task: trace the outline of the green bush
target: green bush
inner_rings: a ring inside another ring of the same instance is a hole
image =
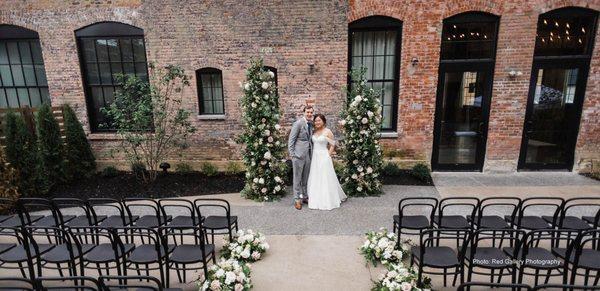
[[[201,172],[205,175],[209,177],[210,177],[214,176],[218,174],[218,170],[216,166],[209,162],[203,162],[201,168]]]
[[[418,163],[413,166],[411,170],[411,174],[418,179],[424,182],[426,182],[430,180],[431,179],[429,167],[426,165],[422,163]]]
[[[402,171],[398,165],[396,163],[392,162],[388,162],[386,163],[385,163],[383,168],[383,172],[385,176],[396,176],[400,175]]]
[[[22,196],[31,196],[42,192],[42,189],[37,186],[40,180],[38,164],[39,156],[37,145],[36,135],[27,126],[23,117],[12,112],[9,112],[5,115],[4,128],[6,147],[5,151],[7,160],[15,169],[18,173],[18,187]]]
[[[100,175],[105,178],[110,178],[118,176],[119,173],[117,169],[113,166],[109,166],[105,168],[104,168],[101,173]]]
[[[226,168],[226,173],[230,175],[235,175],[243,172],[244,171],[240,165],[238,163],[230,161],[227,165]]]
[[[131,164],[131,170],[134,175],[139,178],[143,177],[146,173],[147,170],[144,163],[138,162],[136,162]]]
[[[41,180],[41,186],[45,189],[49,190],[57,184],[65,181],[64,160],[64,151],[58,122],[54,117],[50,106],[46,104],[40,107],[37,116],[37,120],[38,146],[40,157],[39,161]]]
[[[175,165],[175,171],[179,173],[189,173],[193,172],[193,169],[191,165],[186,163],[179,163]]]
[[[344,169],[344,164],[340,162],[336,161],[333,162],[335,172],[338,177],[341,177],[343,173]]]
[[[64,121],[65,139],[65,175],[69,181],[81,177],[90,177],[95,172],[96,168],[95,158],[93,154],[89,143],[82,126],[73,110],[70,106],[66,105],[63,108]]]
[[[0,145],[0,198],[6,198],[15,201],[19,197],[18,186],[18,178],[17,171],[7,162],[4,150]],[[0,206],[0,211],[4,211],[3,206]]]

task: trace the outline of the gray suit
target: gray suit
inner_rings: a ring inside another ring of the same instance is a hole
[[[312,130],[309,129],[306,119],[303,117],[295,121],[292,126],[288,141],[288,148],[289,154],[292,159],[293,169],[293,187],[294,199],[298,200],[302,198],[308,198],[307,193],[307,183],[310,169],[312,150]]]

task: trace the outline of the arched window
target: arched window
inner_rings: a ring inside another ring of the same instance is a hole
[[[222,79],[222,71],[215,68],[204,68],[196,70],[196,76],[199,104],[199,115],[224,115],[224,99]]]
[[[38,33],[32,30],[12,25],[0,25],[0,108],[16,108],[26,106],[37,107],[44,103],[49,103],[50,101],[45,70]]]
[[[382,131],[395,131],[397,122],[397,110],[399,90],[399,71],[402,22],[394,18],[382,16],[372,16],[357,20],[349,24],[349,69],[357,69],[362,67],[366,68],[366,75],[367,83],[375,90],[380,92],[383,119],[382,126]],[[352,80],[349,80],[349,85],[352,86]]]
[[[110,104],[114,99],[114,93],[119,86],[115,77],[118,73],[133,74],[144,80],[148,80],[148,72],[143,30],[139,28],[126,24],[114,22],[99,22],[80,29],[75,32],[77,39],[81,66],[83,75],[83,79],[91,131],[111,131],[110,123],[101,113],[100,109]],[[104,123],[108,127],[100,127]]]

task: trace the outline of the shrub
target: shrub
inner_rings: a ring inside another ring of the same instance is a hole
[[[210,177],[214,176],[218,174],[218,170],[216,166],[209,162],[203,162],[201,166],[201,172],[205,175],[209,177]]]
[[[141,178],[146,174],[147,170],[144,163],[138,162],[131,164],[131,170],[134,175],[139,178]]]
[[[64,160],[64,152],[62,140],[60,134],[60,130],[58,122],[54,117],[50,106],[46,104],[41,106],[37,115],[37,120],[38,145],[40,157],[39,161],[41,180],[41,186],[48,190],[58,183],[65,181]]]
[[[149,65],[151,81],[144,80],[134,75],[122,74],[117,74],[117,80],[121,87],[115,94],[115,100],[111,105],[101,110],[111,122],[111,127],[115,128],[122,141],[120,149],[131,164],[143,163],[147,171],[141,172],[141,176],[137,176],[145,183],[152,183],[157,177],[160,163],[177,150],[187,147],[187,137],[196,130],[189,120],[191,113],[183,108],[181,102],[184,87],[189,86],[189,78],[181,67],[170,65],[163,68],[156,68],[152,63]]]
[[[14,167],[18,174],[18,187],[19,191],[22,196],[31,196],[41,192],[42,188],[38,188],[39,177],[38,159],[39,159],[36,136],[27,126],[23,117],[12,112],[8,112],[5,117],[4,128],[6,147],[5,152],[7,161]]]
[[[119,173],[117,169],[113,166],[109,166],[105,168],[104,168],[101,173],[101,176],[106,178],[110,178],[118,176]]]
[[[389,176],[397,176],[401,174],[402,172],[402,171],[398,165],[396,163],[392,162],[388,162],[384,164],[383,171],[384,175]]]
[[[226,167],[226,173],[230,175],[235,175],[244,172],[244,171],[240,165],[237,162],[229,161]]]
[[[177,163],[175,166],[175,171],[179,173],[189,173],[193,172],[193,169],[191,165],[186,163]]]
[[[7,198],[11,200],[15,200],[19,197],[18,186],[18,174],[16,170],[9,164],[4,153],[4,149],[0,146],[0,198]],[[0,207],[0,211],[3,211],[2,207]]]
[[[93,154],[87,138],[82,126],[73,110],[69,105],[63,106],[63,108],[65,139],[65,175],[68,181],[82,177],[90,177],[95,172],[96,168],[95,158]]]
[[[424,182],[425,182],[429,181],[431,177],[430,175],[430,171],[427,165],[426,165],[422,163],[418,163],[413,166],[411,170],[411,174],[418,179]]]
[[[336,161],[333,162],[335,172],[338,177],[341,177],[343,175],[344,167],[345,167],[343,163]]]

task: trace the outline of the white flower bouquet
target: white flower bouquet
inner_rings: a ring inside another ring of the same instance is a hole
[[[405,268],[402,263],[398,264],[394,264],[384,273],[379,276],[378,281],[373,282],[376,283],[371,290],[374,291],[427,291],[431,290],[431,280],[427,277],[423,277],[421,286],[418,286],[417,281],[418,279],[417,270]]]
[[[242,263],[232,259],[227,260],[221,259],[218,263],[210,266],[208,272],[208,278],[202,278],[198,283],[200,291],[209,291],[207,290],[216,291],[224,290],[237,291],[245,291],[249,290],[253,287],[251,283],[250,272],[250,264]]]
[[[223,248],[221,252],[222,257],[229,259],[233,259],[245,262],[254,262],[260,260],[263,254],[269,249],[269,245],[266,241],[266,237],[261,233],[248,229],[247,231],[239,230],[231,242],[226,236]]]
[[[367,261],[367,263],[372,263],[375,267],[379,262],[388,267],[392,264],[398,264],[402,262],[403,250],[396,247],[396,243],[397,237],[395,233],[389,232],[384,228],[380,228],[379,232],[370,231],[366,233],[366,240],[360,248],[361,252]],[[403,246],[404,251],[408,251],[409,246],[404,246],[404,243]]]

